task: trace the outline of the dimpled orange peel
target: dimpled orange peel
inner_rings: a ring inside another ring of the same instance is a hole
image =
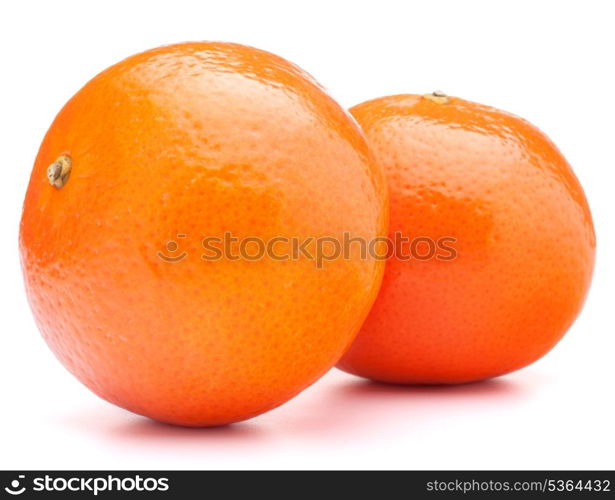
[[[356,123],[308,74],[280,57],[250,47],[225,43],[184,43],[155,49],[130,57],[102,72],[83,87],[59,113],[40,146],[26,196],[20,230],[20,250],[28,297],[40,330],[55,355],[84,384],[101,397],[124,408],[161,421],[189,426],[219,425],[252,417],[282,404],[308,386],[335,364],[354,338],[378,291],[384,263],[352,251],[348,259],[334,259],[319,268],[310,258],[213,259],[204,249],[204,239],[232,233],[233,237],[260,239],[330,236],[341,239],[344,232],[368,239],[386,234],[386,184]]]
[[[388,177],[390,197],[390,234],[400,232],[409,237],[454,238],[454,259],[392,259],[387,262],[381,291],[356,340],[338,366],[351,373],[376,380],[397,383],[461,383],[497,376],[523,367],[543,356],[560,340],[580,312],[590,284],[595,252],[595,236],[590,212],[583,190],[565,158],[551,141],[533,125],[507,112],[439,93],[425,95],[399,95],[367,101],[351,109]]]

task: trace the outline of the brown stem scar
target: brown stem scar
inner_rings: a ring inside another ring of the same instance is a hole
[[[72,166],[72,159],[67,154],[63,154],[56,159],[47,169],[47,176],[49,183],[59,189],[63,187],[68,180]]]
[[[443,92],[438,90],[436,91],[435,91],[430,94],[424,94],[422,97],[436,103],[441,104],[446,104],[450,103],[450,98]]]

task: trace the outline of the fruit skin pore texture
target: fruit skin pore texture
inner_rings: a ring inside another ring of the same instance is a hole
[[[105,70],[84,86],[60,111],[40,147],[26,196],[20,230],[20,250],[29,301],[42,334],[59,360],[91,390],[114,404],[161,421],[190,426],[220,425],[249,418],[286,402],[332,367],[351,343],[376,296],[385,263],[373,259],[361,260],[358,252],[325,264],[321,270],[311,260],[205,260],[202,239],[230,232],[238,238],[341,236],[344,231],[367,239],[385,235],[388,214],[386,183],[357,124],[311,77],[296,66],[270,53],[235,44],[202,42],[166,46],[135,55]],[[46,169],[62,155],[70,157],[73,167],[63,188],[51,186]],[[159,253],[181,258],[177,263],[163,260]]]
[[[350,110],[364,130],[374,154],[388,176],[390,201],[390,234],[400,231],[407,237],[455,237],[456,259],[402,260],[392,258],[387,262],[382,287],[372,309],[355,342],[337,366],[345,371],[376,380],[397,383],[462,383],[497,376],[523,367],[543,356],[559,341],[580,312],[590,284],[595,254],[595,235],[590,211],[582,188],[564,157],[547,137],[527,121],[494,108],[434,93],[429,96],[399,95],[367,101]]]

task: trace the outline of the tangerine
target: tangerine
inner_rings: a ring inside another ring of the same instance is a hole
[[[387,263],[381,291],[355,342],[338,365],[344,370],[370,379],[398,383],[461,383],[497,376],[520,368],[540,358],[560,340],[580,312],[590,285],[595,253],[595,235],[590,211],[583,190],[566,159],[547,137],[527,121],[497,109],[439,93],[427,95],[399,95],[379,98],[357,105],[350,110],[364,130],[375,155],[388,176],[390,198],[390,233],[430,239],[435,247],[444,237],[455,253],[440,252],[428,259],[391,258]]]
[[[92,391],[116,405],[160,421],[189,426],[220,425],[252,417],[286,402],[333,366],[352,341],[376,296],[384,262],[353,253],[348,259],[335,259],[319,269],[310,259],[209,259],[202,246],[205,238],[226,234],[265,242],[278,237],[337,237],[346,231],[367,239],[386,234],[386,183],[357,124],[307,73],[285,60],[267,52],[236,44],[203,42],[170,45],[134,55],[100,73],[73,96],[56,117],[40,147],[26,195],[20,229],[20,250],[28,297],[42,335],[61,362]]]

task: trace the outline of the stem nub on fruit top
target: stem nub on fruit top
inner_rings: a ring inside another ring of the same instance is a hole
[[[446,94],[441,91],[435,91],[430,94],[424,94],[423,97],[432,101],[439,104],[446,104],[450,103],[450,99]]]
[[[50,165],[47,170],[47,176],[50,184],[59,189],[65,185],[68,179],[72,166],[72,159],[67,155],[65,154],[58,157],[55,162]]]

